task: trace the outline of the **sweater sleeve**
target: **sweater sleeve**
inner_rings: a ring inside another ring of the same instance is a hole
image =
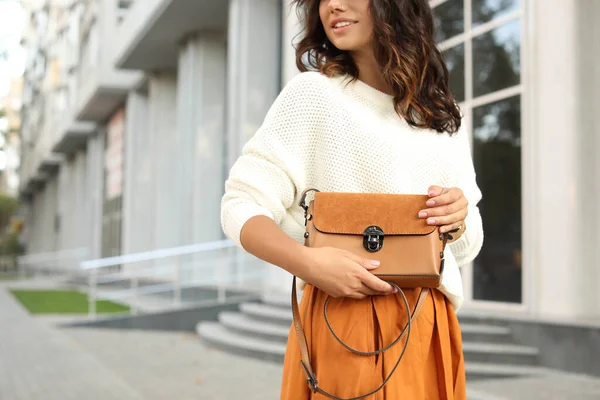
[[[300,74],[285,86],[269,110],[261,126],[243,148],[242,153],[231,168],[225,184],[225,192],[221,202],[221,223],[224,234],[242,248],[240,237],[243,226],[251,218],[260,214],[272,219],[279,225],[287,213],[287,209],[293,206],[297,190],[297,183],[304,173],[300,156],[305,151],[306,135],[308,131],[306,111],[309,103],[313,103],[311,89],[313,77]]]
[[[468,210],[468,214],[465,220],[466,229],[460,238],[448,245],[450,248],[459,266],[463,266],[473,261],[477,256],[482,248],[484,235],[482,220],[478,205],[482,197],[482,193],[476,182],[476,177],[468,134],[465,128],[461,128],[456,137],[458,149],[457,153],[458,177],[458,182],[457,186],[462,190],[469,203]]]

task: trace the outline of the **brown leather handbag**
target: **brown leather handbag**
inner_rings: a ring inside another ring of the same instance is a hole
[[[327,318],[327,307],[330,297],[326,299],[323,312],[328,327],[334,336],[346,349],[360,355],[367,356],[379,354],[394,346],[406,335],[404,347],[396,364],[382,384],[370,392],[350,399],[341,399],[319,387],[317,378],[312,369],[306,338],[301,322],[296,293],[296,277],[293,278],[292,291],[292,304],[294,324],[300,345],[302,359],[301,364],[307,377],[308,385],[314,393],[318,392],[333,399],[344,400],[360,399],[371,395],[382,389],[389,380],[401,361],[408,344],[411,324],[419,314],[429,290],[440,286],[444,267],[444,251],[449,235],[440,233],[437,226],[430,226],[417,216],[429,198],[425,195],[414,195],[325,192],[312,188],[303,191],[299,205],[305,210],[305,247],[332,247],[344,249],[363,257],[380,261],[380,265],[373,273],[397,288],[402,297],[407,315],[407,323],[396,339],[391,343],[381,349],[371,352],[365,352],[354,349],[345,344],[332,329]],[[422,288],[412,314],[402,288]],[[313,200],[306,204],[306,197],[311,192],[315,192]]]

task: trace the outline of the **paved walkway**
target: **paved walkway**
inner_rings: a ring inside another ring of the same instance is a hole
[[[4,287],[5,282],[0,289],[0,400],[79,400],[83,399],[96,400],[143,400],[142,396],[112,371],[98,362],[75,341],[49,326],[32,318],[28,314]]]
[[[80,328],[57,328],[52,317],[31,317],[4,288],[11,283],[0,283],[0,400],[258,400],[278,399],[281,380],[281,365],[238,357],[204,348],[195,334],[162,332],[111,330]],[[497,381],[473,382],[469,384],[469,400],[600,400],[600,380],[568,375],[544,378],[510,379]],[[22,282],[17,285],[26,288],[28,283]],[[44,288],[43,282],[31,283]]]
[[[92,354],[103,364],[109,367],[132,386],[138,389],[145,400],[279,400],[279,389],[281,382],[281,365],[238,357],[225,353],[204,348],[195,334],[167,333],[142,331],[90,330],[86,328],[70,328],[64,332],[73,338]]]
[[[52,319],[30,316],[6,289],[11,283],[0,283],[0,400],[229,400],[240,399],[251,400],[278,399],[281,380],[281,365],[241,358],[204,348],[196,335],[169,332],[125,331],[79,328],[58,328],[52,325]],[[22,288],[29,286],[22,281],[15,285]],[[35,283],[35,287],[48,287],[41,283]]]
[[[600,380],[588,377],[566,374],[549,377],[536,377],[502,380],[475,382],[469,385],[472,390],[476,390],[489,396],[495,396],[494,399],[501,400],[587,400],[600,400]]]

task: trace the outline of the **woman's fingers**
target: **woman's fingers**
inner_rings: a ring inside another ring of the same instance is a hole
[[[367,296],[372,296],[385,295],[389,293],[386,293],[374,290],[369,287],[363,283],[362,289],[357,290],[361,293]]]
[[[452,224],[446,225],[440,227],[440,232],[443,233],[447,233],[454,230],[461,228],[464,224],[464,220],[458,222],[456,222]]]
[[[460,223],[465,220],[465,218],[467,215],[466,211],[462,210],[453,214],[436,217],[427,218],[427,225],[446,227],[453,226],[451,225],[458,224],[460,227]]]
[[[430,193],[434,193],[438,194],[431,197],[428,201],[427,199],[426,205],[429,207],[451,204],[456,202],[464,198],[464,194],[461,189],[453,187],[454,188],[447,188],[440,191],[439,189],[431,190],[430,189]]]
[[[429,187],[428,192],[429,197],[435,197],[439,196],[445,192],[446,190],[446,192],[449,190],[439,186],[434,186],[436,185]]]
[[[389,294],[394,292],[394,287],[388,283],[382,280],[371,273],[365,270],[363,270],[359,277],[364,285],[376,292],[383,294]]]

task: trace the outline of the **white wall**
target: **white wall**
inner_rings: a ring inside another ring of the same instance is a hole
[[[598,191],[589,172],[597,167],[586,149],[595,139],[590,115],[597,93],[589,89],[591,75],[582,75],[582,70],[589,69],[589,41],[585,46],[581,41],[583,36],[578,35],[581,21],[585,14],[578,12],[578,4],[569,0],[537,0],[532,2],[529,12],[530,60],[527,88],[530,97],[528,134],[534,137],[529,141],[535,148],[530,192],[532,196],[527,206],[532,215],[530,221],[533,225],[528,240],[531,245],[532,257],[530,286],[532,311],[545,316],[570,317],[600,315],[597,291],[598,275],[595,253],[598,248],[598,234],[590,231],[590,219],[598,219],[587,211],[597,210]],[[591,11],[592,2],[585,2]]]

